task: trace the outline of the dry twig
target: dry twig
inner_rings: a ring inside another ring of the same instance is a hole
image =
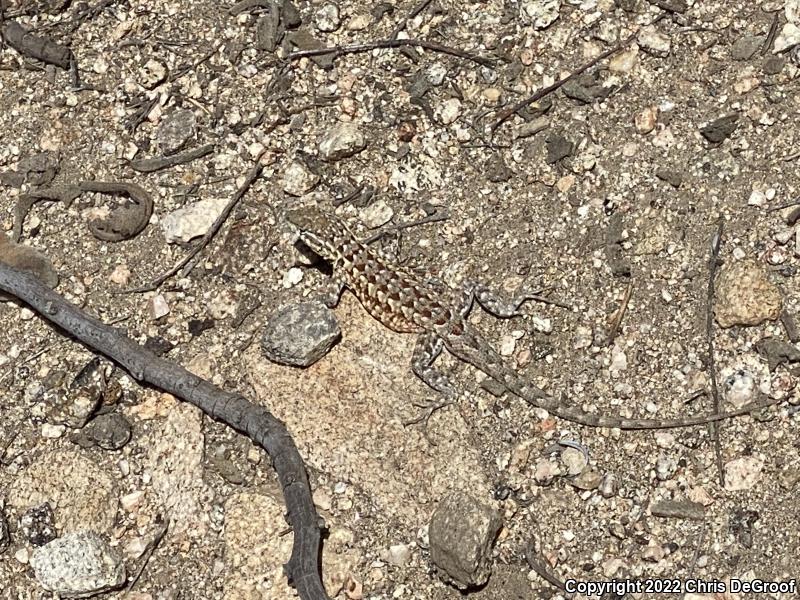
[[[383,49],[405,47],[417,47],[454,56],[468,60],[487,67],[495,67],[495,60],[466,52],[456,48],[433,42],[411,38],[413,39],[387,39],[351,45],[301,50],[293,52],[286,56],[287,61],[297,60],[304,57],[312,57],[333,54],[335,59],[346,54],[369,52],[376,49]]]
[[[244,196],[251,186],[261,173],[263,168],[260,163],[261,155],[256,158],[255,164],[248,173],[245,182],[237,190],[231,199],[209,229],[194,248],[182,259],[170,269],[147,284],[134,288],[128,288],[118,293],[137,293],[155,290],[165,281],[183,269],[186,275],[196,264],[198,255],[211,241],[229,216],[233,209]]]
[[[303,461],[285,425],[266,409],[249,401],[241,395],[224,391],[173,362],[158,357],[117,329],[103,323],[69,302],[34,276],[0,262],[0,290],[17,297],[49,321],[90,348],[116,362],[136,380],[163,390],[196,406],[208,415],[243,433],[267,451],[271,458],[280,482],[287,509],[287,520],[294,530],[292,555],[285,567],[285,572],[302,600],[329,600],[320,580],[320,554],[321,534]]]
[[[539,90],[527,98],[499,112],[495,120],[491,126],[491,130],[494,131],[507,120],[516,113],[562,87],[563,85],[576,78],[603,60],[621,51],[625,48],[635,39],[639,32],[638,28],[624,40],[615,46],[597,56],[593,59],[582,65],[565,77],[546,87]],[[654,24],[663,18],[663,14],[649,24]]]
[[[713,325],[713,309],[716,273],[719,265],[719,256],[723,231],[724,221],[721,216],[718,222],[717,229],[711,241],[711,256],[709,262],[709,274],[706,309],[706,331],[708,358],[707,362],[713,402],[713,412],[719,412],[721,402],[717,382],[715,356],[713,337],[714,332]],[[709,429],[713,440],[720,485],[724,487],[724,474],[718,425],[710,422]]]

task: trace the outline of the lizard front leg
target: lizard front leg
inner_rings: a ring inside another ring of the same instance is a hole
[[[439,336],[431,332],[424,332],[419,335],[413,352],[411,368],[414,373],[430,387],[445,396],[445,400],[438,402],[432,402],[418,405],[423,411],[416,417],[405,422],[404,425],[409,425],[421,422],[427,423],[432,414],[438,410],[454,403],[458,396],[458,392],[446,376],[432,365],[444,349],[444,342]]]
[[[333,275],[319,292],[319,300],[329,308],[335,308],[339,302],[346,285],[346,281],[338,274],[342,271],[338,260],[333,266]]]

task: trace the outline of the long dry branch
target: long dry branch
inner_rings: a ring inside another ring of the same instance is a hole
[[[34,276],[0,262],[0,290],[15,296],[35,310],[43,317],[94,350],[103,354],[120,365],[136,380],[164,390],[196,406],[208,415],[243,433],[266,450],[272,460],[280,482],[287,509],[287,520],[294,530],[294,541],[291,557],[285,567],[285,572],[303,600],[329,600],[320,580],[320,554],[321,534],[303,461],[285,425],[266,409],[251,402],[240,395],[224,391],[176,364],[156,356],[116,329],[103,323],[67,301]]]

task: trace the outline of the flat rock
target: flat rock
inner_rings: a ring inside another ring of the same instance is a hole
[[[682,185],[684,178],[684,172],[674,169],[659,167],[656,172],[656,177],[677,189]]]
[[[48,503],[55,508],[56,519],[64,533],[88,528],[103,533],[114,525],[118,504],[118,495],[114,482],[108,474],[82,453],[78,452],[56,451],[42,454],[35,463],[17,477],[10,487],[8,497],[8,504],[21,513],[33,507]]]
[[[286,193],[295,196],[301,196],[309,192],[315,187],[319,180],[319,176],[312,172],[303,164],[297,161],[294,161],[287,166],[284,175],[283,184],[283,188]]]
[[[729,491],[735,491],[748,490],[754,487],[760,478],[764,465],[764,461],[758,457],[750,456],[735,459],[729,462],[724,465],[724,475],[725,489]]]
[[[491,571],[491,550],[502,522],[500,515],[496,510],[477,501],[467,494],[454,494],[445,498],[438,506],[432,517],[429,530],[430,552],[432,561],[448,581],[460,589],[465,589],[481,585],[487,581]]]
[[[367,144],[366,138],[363,133],[356,124],[347,122],[340,122],[327,131],[320,141],[319,146],[320,155],[325,160],[330,161],[334,161],[351,156],[359,152],[365,148]]]
[[[30,561],[37,580],[46,590],[53,592],[64,598],[86,598],[117,587],[126,581],[125,567],[119,555],[99,535],[91,531],[80,531],[63,536],[35,550]]]
[[[739,115],[735,112],[710,122],[701,128],[700,132],[706,140],[714,144],[718,144],[722,142],[733,134],[737,128]]]
[[[221,213],[229,200],[223,198],[201,200],[167,214],[162,220],[160,224],[168,243],[185,243],[206,233]]]
[[[680,501],[672,500],[663,500],[652,504],[651,509],[652,514],[659,517],[695,520],[703,520],[705,517],[705,509],[703,505],[689,500]]]
[[[177,403],[169,413],[164,424],[152,432],[146,446],[151,448],[148,459],[149,467],[152,473],[153,490],[165,513],[170,515],[172,534],[184,533],[192,537],[202,537],[208,528],[210,507],[213,492],[204,481],[203,462],[205,439],[202,429],[203,413],[195,407],[184,403]]]
[[[718,275],[717,298],[715,305],[715,317],[721,327],[730,327],[736,325],[754,326],[779,317],[782,306],[782,299],[780,291],[769,279],[766,272],[760,264],[753,260],[745,260],[725,265]]]
[[[743,36],[736,41],[731,48],[731,56],[734,60],[741,61],[746,61],[753,57],[758,50],[763,44],[767,36],[760,35],[758,36]]]
[[[520,4],[521,13],[524,22],[532,24],[534,28],[540,30],[545,29],[558,19],[560,14],[561,0],[524,0]]]
[[[166,155],[174,154],[183,148],[187,143],[191,139],[196,135],[196,118],[192,110],[185,109],[179,109],[164,117],[159,126],[156,135],[157,142],[160,149]]]

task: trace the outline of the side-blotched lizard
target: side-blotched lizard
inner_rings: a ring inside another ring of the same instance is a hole
[[[348,227],[331,213],[312,205],[286,210],[285,218],[299,230],[299,239],[316,254],[331,263],[333,271],[329,289],[321,300],[331,308],[336,306],[344,288],[349,288],[373,317],[395,332],[419,334],[413,354],[412,371],[432,388],[445,396],[445,401],[430,408],[427,414],[456,400],[458,393],[446,377],[432,366],[444,347],[454,356],[478,369],[504,386],[507,390],[534,406],[544,409],[560,418],[587,426],[626,429],[663,429],[705,424],[744,414],[777,403],[777,399],[755,402],[731,412],[693,416],[671,420],[626,418],[595,415],[565,404],[524,379],[507,364],[466,319],[475,300],[490,313],[502,318],[517,316],[519,306],[531,297],[526,295],[510,302],[498,298],[485,286],[474,283],[465,284],[463,292],[459,293],[432,279],[422,278],[406,268],[392,264],[382,253],[373,251],[357,240]]]

